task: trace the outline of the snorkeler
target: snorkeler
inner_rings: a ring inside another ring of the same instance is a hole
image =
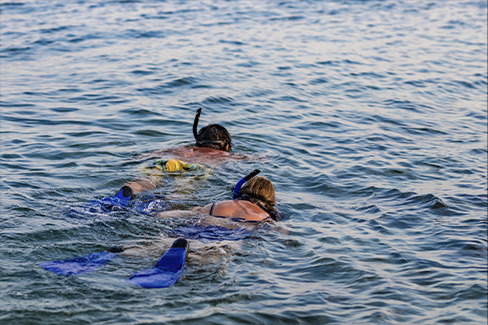
[[[158,157],[162,155],[169,155],[175,158],[189,162],[202,163],[213,165],[217,162],[231,158],[246,158],[243,155],[230,153],[232,144],[231,137],[226,128],[218,124],[211,124],[204,127],[197,131],[197,129],[202,108],[199,108],[196,113],[193,125],[193,134],[196,142],[194,146],[187,146],[169,149],[159,150],[153,152],[147,155],[143,155],[142,158],[153,157]]]
[[[219,218],[227,218],[233,221],[259,222],[269,220],[281,220],[281,215],[275,208],[275,190],[271,181],[264,177],[256,176],[260,171],[256,169],[237,183],[233,192],[233,199],[229,200],[211,203],[203,207],[195,207],[188,211],[177,210],[161,212],[157,215],[162,218],[191,216],[198,214],[206,215]]]
[[[228,200],[219,202],[215,202],[201,208],[199,212],[203,214],[207,214],[214,217],[225,218],[229,218],[234,221],[264,221],[268,219],[273,219],[275,220],[279,218],[279,213],[274,209],[275,201],[275,190],[271,181],[264,177],[256,176],[245,182],[240,190],[233,200]]]
[[[199,120],[202,109],[200,107],[196,113],[193,125],[193,134],[196,141],[195,146],[185,147],[153,152],[148,157],[158,157],[163,154],[173,156],[174,159],[166,160],[158,160],[149,168],[145,167],[144,172],[148,177],[126,182],[115,196],[104,199],[109,200],[126,202],[134,198],[137,193],[155,189],[161,185],[162,177],[162,173],[171,172],[183,172],[193,170],[202,169],[203,165],[197,164],[192,162],[206,163],[207,164],[213,161],[232,156],[229,152],[232,144],[230,135],[226,128],[218,124],[211,124],[202,128],[197,132]],[[149,172],[151,167],[157,172],[154,175]]]
[[[169,240],[174,241],[172,245],[153,267],[138,272],[132,275],[127,281],[136,285],[147,288],[162,288],[171,286],[178,281],[185,267],[185,261],[189,253],[189,239],[203,239],[197,242],[194,251],[196,260],[201,260],[206,263],[222,256],[228,256],[232,249],[228,241],[236,241],[247,238],[252,235],[251,231],[241,227],[235,228],[210,225],[203,225],[199,221],[198,225],[193,223],[187,226],[174,229],[174,233],[180,239],[166,238],[161,241],[143,249],[143,251],[161,250],[161,243]],[[271,181],[264,177],[255,176],[261,172],[256,169],[237,183],[233,191],[233,199],[209,204],[203,207],[197,207],[187,211],[176,211],[162,212],[158,216],[167,217],[187,216],[201,214],[209,216],[208,218],[222,218],[235,224],[250,226],[254,223],[282,219],[279,213],[275,208],[275,190]],[[42,263],[41,267],[56,274],[68,276],[75,276],[96,270],[112,260],[118,256],[138,255],[142,250],[138,248],[130,248],[115,247],[107,250],[64,260]],[[210,247],[201,246],[208,240],[219,241],[223,244],[214,244]]]

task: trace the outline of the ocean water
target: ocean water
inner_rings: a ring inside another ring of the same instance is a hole
[[[487,2],[474,0],[362,1],[176,1],[1,0],[0,5],[0,79],[1,111],[0,324],[484,324],[487,319]],[[251,159],[230,161],[217,168],[204,181],[172,180],[153,193],[167,197],[168,208],[186,208],[228,198],[233,184],[247,172],[257,168],[276,185],[278,206],[285,219],[275,224],[289,233],[259,227],[232,252],[213,259],[189,262],[181,280],[169,289],[146,290],[127,284],[126,277],[157,262],[155,255],[116,259],[99,270],[76,277],[60,277],[41,269],[39,263],[87,254],[116,245],[144,247],[171,236],[171,229],[185,221],[157,218],[136,212],[86,213],[86,202],[112,195],[126,181],[138,176],[139,156],[156,150],[191,145],[193,114],[202,106],[201,126],[215,121],[225,126],[233,136],[233,152],[249,155]]]

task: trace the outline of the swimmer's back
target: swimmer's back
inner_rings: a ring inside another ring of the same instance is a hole
[[[217,217],[222,217],[236,219],[241,219],[244,221],[263,221],[270,217],[269,214],[258,206],[248,201],[244,200],[227,200],[210,204],[202,208],[200,212],[206,214]]]

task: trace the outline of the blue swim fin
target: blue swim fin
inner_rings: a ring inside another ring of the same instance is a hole
[[[132,189],[128,186],[123,186],[116,195],[104,198],[100,200],[93,200],[89,202],[87,206],[88,212],[95,213],[101,213],[115,211],[125,211],[128,209],[129,201],[134,198]]]
[[[188,253],[189,245],[187,239],[177,239],[169,250],[165,253],[154,267],[140,271],[131,276],[127,281],[145,288],[163,288],[172,286],[173,284],[177,282],[184,269],[185,263],[185,259]]]
[[[123,249],[117,248],[113,248],[108,251],[96,252],[88,255],[80,256],[75,258],[50,262],[47,262],[40,264],[41,267],[56,274],[60,275],[69,276],[78,275],[96,270],[116,257]]]
[[[133,212],[150,215],[156,214],[165,210],[167,206],[164,199],[164,196],[155,194],[147,194],[135,197],[130,187],[124,185],[116,195],[97,200],[93,200],[89,201],[84,210],[90,213],[97,213],[102,214],[120,211],[125,212]],[[78,214],[75,210],[71,210],[68,215],[71,217],[79,218]]]

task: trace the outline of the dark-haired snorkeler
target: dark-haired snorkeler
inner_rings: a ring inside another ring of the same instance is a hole
[[[163,154],[172,156],[174,158],[194,163],[200,163],[212,165],[231,158],[242,158],[246,157],[240,154],[230,153],[232,144],[231,137],[226,128],[218,124],[210,124],[197,131],[197,129],[202,108],[199,108],[196,113],[193,125],[193,134],[196,141],[194,146],[188,146],[155,151],[147,155],[142,156],[142,158],[153,157],[158,157]]]
[[[196,141],[195,146],[185,147],[156,151],[152,153],[141,157],[145,159],[153,157],[160,157],[161,155],[172,156],[173,159],[156,161],[153,168],[158,169],[156,174],[147,173],[148,177],[135,180],[125,183],[114,197],[107,198],[107,200],[114,198],[123,202],[134,198],[135,194],[146,191],[155,189],[161,185],[162,177],[162,173],[171,172],[176,173],[200,169],[202,169],[204,164],[212,166],[223,160],[235,157],[243,158],[243,155],[234,155],[229,152],[232,144],[230,135],[226,128],[218,124],[211,124],[202,128],[198,132],[197,129],[202,108],[198,108],[193,125],[193,134]],[[146,173],[149,168],[145,168]]]

